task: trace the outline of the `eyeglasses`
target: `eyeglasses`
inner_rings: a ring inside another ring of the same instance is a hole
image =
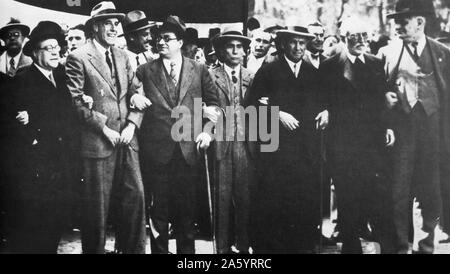
[[[350,34],[349,33],[348,38],[354,40],[359,39],[364,40],[368,38],[368,34],[365,32],[363,33],[356,33]]]
[[[167,43],[173,40],[177,40],[179,39],[168,36],[160,36],[156,38],[156,42],[158,42],[158,43],[162,40],[166,43]]]
[[[50,46],[46,46],[38,49],[43,50],[44,50],[48,52],[54,51],[58,51],[62,48],[58,45],[54,46],[48,45]]]
[[[5,36],[10,39],[11,38],[17,38],[21,36],[21,32],[18,31],[14,32],[10,32]]]

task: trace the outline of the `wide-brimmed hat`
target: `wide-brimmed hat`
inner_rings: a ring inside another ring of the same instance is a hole
[[[33,51],[37,46],[41,42],[48,39],[57,39],[59,46],[63,47],[65,43],[65,38],[64,33],[61,27],[57,23],[50,21],[41,21],[31,32],[29,36],[29,41],[25,45],[23,49],[23,53],[28,56],[31,56]]]
[[[251,43],[251,39],[248,37],[243,35],[241,31],[235,28],[229,27],[231,28],[226,28],[221,34],[212,39],[213,44],[216,49],[227,41],[232,40],[238,40],[242,42],[244,46],[244,47],[248,47]]]
[[[93,7],[90,14],[91,17],[87,20],[85,25],[88,28],[95,22],[99,20],[103,20],[109,18],[116,18],[120,21],[121,21],[125,18],[125,14],[117,12],[114,3],[109,1],[103,1]]]
[[[144,12],[140,10],[135,10],[127,13],[125,19],[124,19],[122,24],[123,28],[123,34],[119,35],[119,37],[141,30],[149,28],[156,26],[156,22],[152,21],[149,20]]]
[[[281,38],[287,36],[299,36],[305,38],[312,39],[316,38],[314,37],[316,36],[308,32],[308,30],[306,27],[298,26],[289,26],[284,29],[278,30],[277,29],[276,34],[277,38]]]
[[[435,11],[433,1],[429,0],[399,0],[396,5],[395,12],[387,15],[387,18],[396,18],[401,17],[418,15],[425,16],[435,15]]]
[[[30,32],[30,28],[26,25],[22,24],[19,20],[12,18],[11,17],[10,22],[8,22],[5,26],[0,29],[0,38],[4,40],[5,40],[4,37],[6,34],[8,30],[16,28],[21,30],[23,36],[28,36]]]
[[[159,32],[168,31],[175,33],[176,35],[179,39],[183,39],[185,38],[186,30],[186,26],[184,21],[177,16],[175,15],[169,15],[165,21],[163,23],[161,27],[159,27]]]

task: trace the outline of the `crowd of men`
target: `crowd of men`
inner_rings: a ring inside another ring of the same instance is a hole
[[[177,16],[171,14],[160,26],[139,9],[125,14],[118,12],[112,2],[101,2],[93,8],[88,21],[64,31],[56,22],[42,21],[32,30],[14,19],[0,30],[0,37],[5,43],[5,52],[0,56],[1,94],[1,153],[4,157],[1,168],[1,232],[3,252],[11,253],[56,253],[63,233],[69,228],[80,227],[83,253],[105,253],[106,233],[113,227],[115,234],[115,253],[145,254],[148,232],[152,254],[169,254],[169,238],[176,238],[177,254],[195,254],[195,240],[203,230],[212,233],[215,251],[220,254],[289,254],[316,253],[318,245],[342,243],[342,253],[362,254],[361,236],[380,243],[381,253],[409,253],[412,240],[418,243],[412,252],[430,254],[434,252],[435,230],[438,225],[449,235],[450,226],[450,49],[424,34],[427,20],[436,13],[430,0],[399,0],[393,13],[387,16],[395,20],[397,37],[384,45],[369,42],[370,30],[365,22],[353,16],[339,24],[339,34],[326,36],[326,30],[319,22],[298,26],[262,28],[254,18],[248,22],[249,36],[234,28],[211,30],[209,39],[202,39]],[[335,238],[324,240],[321,228],[332,184],[338,215]],[[413,201],[419,204],[421,218],[415,240],[411,232]],[[127,49],[116,47],[120,23]],[[264,151],[263,146],[275,142],[275,150]],[[253,107],[258,118],[252,121],[249,107]],[[269,140],[261,128],[268,130],[273,138]],[[258,135],[251,138],[256,126]]]

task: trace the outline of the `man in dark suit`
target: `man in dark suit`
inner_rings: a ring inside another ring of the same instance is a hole
[[[83,211],[81,228],[83,253],[104,253],[108,217],[114,213],[117,229],[116,248],[123,253],[145,253],[146,242],[144,193],[139,164],[137,138],[135,132],[140,125],[143,114],[130,110],[129,97],[135,94],[134,75],[129,59],[125,52],[113,46],[116,41],[118,25],[125,15],[116,12],[113,2],[102,2],[93,8],[91,17],[85,25],[93,32],[93,39],[84,46],[69,55],[66,62],[67,85],[72,95],[78,115],[81,120],[81,152],[83,168],[84,186],[82,202]]]
[[[150,184],[152,198],[151,211],[151,243],[152,253],[168,253],[168,222],[172,223],[177,241],[177,253],[188,254],[195,252],[195,243],[194,222],[196,203],[196,182],[195,178],[198,166],[198,161],[196,153],[197,148],[206,149],[211,141],[211,136],[202,131],[202,101],[208,105],[218,105],[217,90],[205,66],[182,56],[181,51],[185,29],[184,23],[176,16],[169,16],[162,26],[157,37],[157,48],[161,57],[138,68],[137,76],[142,82],[145,95],[150,101],[142,103],[137,102],[132,98],[131,103],[139,109],[149,108],[145,112],[140,133],[140,144],[142,149],[143,167],[145,180]],[[213,120],[217,122],[218,112]]]
[[[319,93],[319,80],[317,70],[311,65],[303,61],[307,42],[314,37],[303,27],[296,27],[285,30],[281,30],[277,32],[281,50],[279,59],[260,69],[256,74],[250,94],[250,101],[252,105],[266,104],[270,107],[279,107],[279,119],[280,123],[279,138],[279,147],[275,152],[261,153],[259,171],[260,181],[258,186],[257,209],[258,213],[254,249],[256,253],[294,253],[313,252],[319,221],[319,183],[318,179],[319,147],[320,139],[317,128],[324,128],[328,121],[328,113],[325,109]]]
[[[450,116],[449,112],[450,102],[450,49],[426,36],[425,31],[427,20],[435,16],[434,7],[432,1],[418,0],[401,0],[397,3],[395,12],[388,17],[395,19],[396,27],[400,40],[380,50],[386,62],[386,71],[389,77],[390,89],[386,96],[393,117],[397,140],[393,153],[393,181],[394,219],[396,238],[395,244],[398,253],[408,253],[409,245],[409,235],[412,201],[415,197],[421,209],[422,220],[420,223],[421,227],[414,227],[420,230],[423,237],[415,239],[418,247],[414,252],[425,253],[434,253],[434,231],[439,220],[442,203],[440,192],[440,177],[448,168],[449,163],[445,161],[450,150]]]
[[[11,234],[8,240],[9,251],[15,253],[56,253],[63,230],[67,225],[66,221],[69,197],[68,188],[69,172],[70,142],[72,137],[71,126],[73,122],[73,116],[71,98],[66,86],[64,68],[59,65],[59,51],[64,42],[64,35],[59,25],[49,21],[43,21],[38,24],[31,34],[29,42],[24,46],[24,54],[33,58],[33,65],[18,73],[10,90],[17,93],[17,109],[21,110],[16,118],[24,126],[16,136],[22,136],[21,141],[15,141],[18,146],[16,153],[21,153],[14,157],[14,164],[20,167],[14,183],[11,187],[10,199],[14,204],[10,205]]]
[[[215,206],[216,212],[216,238],[218,242],[218,254],[224,254],[230,253],[233,245],[240,254],[245,254],[249,252],[250,242],[250,223],[251,201],[254,185],[254,167],[255,143],[247,138],[249,126],[245,121],[245,112],[244,107],[248,106],[249,91],[254,75],[240,64],[251,41],[239,31],[234,29],[225,29],[223,33],[213,41],[214,47],[218,53],[219,59],[224,65],[211,70],[211,76],[219,90],[220,107],[226,110],[227,115],[223,124],[225,128],[223,132],[219,132],[222,140],[216,140],[215,147],[215,164],[214,173],[216,192],[216,202]]]
[[[362,213],[366,206],[372,204],[367,198],[370,192],[373,196],[376,174],[380,172],[380,151],[385,145],[392,146],[394,142],[393,130],[387,129],[383,121],[384,94],[386,87],[382,61],[371,55],[365,54],[365,46],[368,36],[366,25],[360,20],[354,18],[345,20],[341,27],[341,35],[345,37],[346,47],[343,52],[327,60],[322,64],[320,72],[323,80],[323,91],[328,93],[330,114],[331,119],[329,131],[329,156],[331,163],[332,175],[337,191],[340,231],[343,243],[342,248],[342,253],[363,253],[358,232],[358,224]],[[383,242],[381,252],[390,252],[384,250],[385,246]]]

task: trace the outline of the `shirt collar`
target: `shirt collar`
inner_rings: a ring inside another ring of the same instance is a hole
[[[34,63],[35,67],[48,79],[50,80],[49,75],[53,73],[52,70],[50,70],[40,67],[38,64]]]
[[[365,59],[364,54],[362,54],[358,56],[357,56],[350,54],[347,50],[347,56],[351,63],[354,64],[356,60],[356,58],[360,59],[362,63],[366,64],[365,63]]]
[[[426,35],[422,35],[417,42],[417,52],[419,56],[420,56],[423,51],[425,48],[427,40],[426,39]],[[413,50],[411,43],[410,45],[411,49]]]
[[[229,67],[229,66],[224,63],[223,65],[225,70],[230,77],[231,80],[232,72],[233,71],[235,71],[235,75],[240,75],[241,66],[239,65],[234,68]]]
[[[170,63],[175,62],[178,66],[182,64],[182,60],[183,58],[181,54],[181,53],[174,58],[173,59],[169,59],[163,58],[163,61],[166,67],[170,67]]]
[[[6,54],[6,58],[9,66],[9,64],[10,60],[13,59],[14,59],[16,69],[17,67],[22,54],[22,50],[14,57],[8,56],[10,55],[6,52],[5,52]]]
[[[99,43],[98,42],[96,39],[92,39],[94,44],[99,51],[103,54],[105,54],[106,51],[110,52],[110,49],[111,47],[106,48]]]
[[[290,60],[285,56],[287,55],[284,55],[284,57],[288,64],[293,70],[294,66],[294,65],[298,65],[297,67],[297,71],[298,69],[301,65],[302,64],[302,60],[298,61],[300,62],[295,63]]]

